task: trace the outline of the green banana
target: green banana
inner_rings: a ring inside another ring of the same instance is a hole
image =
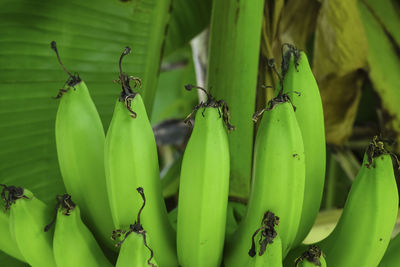
[[[287,93],[296,109],[295,115],[300,128],[304,144],[306,170],[303,206],[299,228],[293,246],[296,246],[302,242],[311,229],[320,208],[324,186],[325,177],[326,155],[326,151],[323,108],[318,86],[309,65],[307,57],[304,52],[299,52],[293,45],[288,45],[289,49],[282,58],[283,93]]]
[[[279,222],[279,218],[274,213],[267,211],[264,215],[262,222],[261,227],[256,230],[252,237],[252,245],[248,253],[251,258],[248,259],[248,263],[244,266],[249,267],[282,267],[282,245],[280,237],[277,232],[276,229]],[[260,241],[256,242],[254,241],[255,239]]]
[[[56,265],[54,258],[52,242],[53,234],[52,232],[44,232],[43,228],[50,219],[51,221],[51,211],[48,206],[34,196],[29,190],[13,186],[5,186],[3,190],[2,196],[5,202],[6,209],[10,209],[9,227],[12,238],[14,239],[23,258],[26,262],[35,267],[55,267]],[[5,198],[6,193],[9,192]]]
[[[55,227],[53,243],[54,257],[58,267],[75,267],[79,266],[92,267],[111,267],[111,264],[104,255],[100,247],[92,234],[85,224],[81,221],[80,211],[79,207],[72,201],[70,195],[65,194],[61,196],[57,196],[57,200],[59,204],[56,215]],[[50,223],[45,230],[47,230],[51,227],[52,223]]]
[[[229,146],[227,132],[224,125],[224,120],[229,131],[234,128],[229,123],[229,116],[228,109],[224,101],[217,101],[204,89],[196,86],[186,85],[186,89],[198,88],[207,94],[207,101],[200,103],[186,119],[187,122],[196,111],[194,128],[190,137],[184,153],[181,169],[179,192],[177,228],[177,248],[179,263],[184,267],[220,266],[222,259],[222,254],[224,243],[227,209],[229,186]]]
[[[334,267],[352,267],[356,266],[371,267],[376,267],[382,258],[388,245],[392,231],[394,227],[397,215],[399,199],[390,153],[384,147],[384,143],[376,137],[375,137],[369,146],[364,156],[363,164],[353,183],[345,204],[342,214],[337,225],[332,233],[325,239],[318,243],[326,255],[326,260],[328,265]]]
[[[129,227],[141,205],[141,199],[132,191],[139,187],[143,187],[147,193],[148,209],[144,210],[142,216],[142,223],[148,234],[150,247],[154,248],[156,261],[162,266],[177,266],[175,233],[169,221],[166,208],[162,194],[158,162],[157,149],[152,129],[140,94],[133,92],[129,84],[131,79],[140,85],[140,80],[129,76],[122,72],[121,62],[124,56],[130,53],[130,48],[126,47],[119,60],[120,74],[119,81],[122,85],[122,93],[115,106],[114,113],[106,136],[104,157],[108,193],[113,221],[115,229],[125,229]]]
[[[308,247],[308,248],[302,255],[295,260],[294,265],[296,267],[313,267],[317,266],[321,267],[325,267],[327,266],[324,255],[319,247],[314,245],[312,245]]]
[[[287,254],[292,245],[296,235],[300,220],[304,192],[305,170],[305,159],[303,143],[300,129],[296,120],[293,107],[289,100],[288,96],[283,94],[275,98],[270,102],[269,107],[255,114],[254,120],[265,111],[257,132],[255,143],[252,187],[247,212],[236,232],[228,237],[226,253],[224,259],[226,266],[244,266],[243,260],[246,259],[246,248],[248,244],[248,237],[259,224],[257,218],[261,217],[266,210],[279,214],[282,222],[277,229],[282,242],[283,256]]]
[[[130,267],[135,266],[139,267],[150,266],[154,267],[158,265],[154,259],[151,259],[153,252],[149,253],[149,250],[144,243],[143,236],[139,233],[133,232],[127,236],[123,244],[122,244],[118,259],[115,267]]]
[[[4,209],[4,213],[0,211],[0,250],[1,250],[7,254],[21,261],[25,262],[24,258],[19,250],[17,245],[11,234],[10,229],[9,223],[10,219],[9,218],[10,214],[9,210],[5,210],[4,203],[0,201],[0,209]],[[3,186],[2,194],[2,198],[5,202],[6,200],[6,191],[7,186],[3,184],[0,184],[0,186]]]
[[[106,181],[104,169],[104,147],[105,135],[101,120],[87,88],[85,84],[78,75],[73,75],[66,70],[60,59],[55,42],[53,41],[50,46],[55,51],[60,64],[69,76],[66,88],[60,90],[58,97],[60,101],[56,117],[56,123],[55,130],[57,151],[59,164],[64,184],[68,193],[72,194],[82,210],[82,217],[85,222],[100,240],[104,244],[111,248],[113,245],[110,239],[110,234],[114,228],[113,227],[111,213],[107,196]]]
[[[379,265],[379,267],[387,267],[400,266],[400,234],[397,234],[389,243],[388,247]]]
[[[143,228],[140,222],[140,215],[144,208],[146,201],[144,193],[143,188],[139,187],[137,190],[141,196],[143,200],[143,204],[137,215],[137,219],[134,224],[131,224],[128,231],[116,230],[113,233],[113,237],[114,239],[121,236],[123,233],[125,238],[116,245],[121,248],[117,261],[116,267],[149,266],[155,267],[158,265],[153,258],[153,251],[147,244],[146,237],[146,232]]]

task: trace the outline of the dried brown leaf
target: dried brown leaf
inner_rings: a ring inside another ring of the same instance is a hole
[[[326,138],[328,143],[336,144],[340,145],[349,138],[355,118],[356,113],[361,94],[361,89],[365,76],[360,70],[365,69],[367,62],[367,43],[362,22],[359,15],[356,0],[347,1],[335,0],[325,0],[322,4],[318,17],[315,38],[314,52],[313,71],[319,84],[324,105]]]

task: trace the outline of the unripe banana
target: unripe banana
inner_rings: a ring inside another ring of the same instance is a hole
[[[80,266],[91,267],[110,267],[112,266],[103,253],[91,232],[81,220],[79,207],[74,204],[69,195],[65,194],[65,195],[56,197],[60,205],[57,210],[53,243],[54,256],[58,267],[76,267]],[[49,229],[50,224],[45,228]]]
[[[154,259],[148,260],[152,257],[151,254],[152,254],[149,250],[144,244],[143,236],[140,233],[133,232],[128,235],[121,247],[117,262],[115,267],[141,267],[150,266],[154,267],[158,265]]]
[[[129,84],[130,79],[140,83],[139,79],[128,76],[122,72],[121,65],[122,58],[130,52],[130,48],[126,47],[120,59],[120,80],[123,90],[120,98],[116,103],[113,116],[107,134],[105,144],[105,165],[108,193],[114,225],[114,229],[126,229],[134,221],[141,204],[141,199],[134,192],[135,188],[142,187],[146,190],[148,208],[142,213],[142,223],[149,236],[149,245],[155,250],[155,258],[161,266],[177,266],[175,233],[169,222],[166,208],[162,194],[159,172],[157,150],[154,135],[140,94],[133,92]]]
[[[121,246],[121,248],[116,265],[116,267],[139,267],[150,266],[154,267],[158,266],[153,257],[153,250],[148,246],[147,241],[147,237],[146,232],[143,228],[140,222],[140,215],[144,208],[146,201],[144,193],[143,188],[140,187],[136,189],[142,197],[143,200],[143,204],[137,215],[137,219],[134,224],[130,225],[129,231],[115,230],[113,234],[113,238],[121,236],[121,234],[124,234],[124,239],[117,244],[117,246]]]
[[[195,108],[196,114],[194,128],[190,137],[184,153],[181,170],[179,190],[177,231],[177,247],[179,264],[184,267],[220,266],[222,259],[222,254],[224,243],[229,185],[229,146],[227,132],[224,125],[224,119],[229,130],[232,126],[228,122],[227,108],[223,101],[217,101],[207,92],[203,88],[187,85],[186,89],[198,88],[207,93],[207,101],[201,103]]]
[[[0,250],[1,250],[7,254],[21,261],[25,262],[24,258],[20,252],[16,243],[10,232],[9,219],[10,212],[9,210],[5,210],[4,204],[2,201],[0,204],[0,237],[1,235],[0,242]],[[4,194],[7,187],[6,185],[0,184],[1,187],[2,185]],[[2,211],[4,208],[4,212]]]
[[[306,172],[305,179],[304,198],[301,218],[299,228],[293,246],[296,246],[302,242],[309,232],[313,225],[320,208],[324,186],[325,177],[326,155],[326,151],[323,108],[318,86],[310,67],[305,52],[299,52],[295,47],[289,45],[289,50],[283,57],[282,67],[283,83],[283,92],[288,94],[293,104],[296,108],[295,115],[302,134],[304,144]]]
[[[227,266],[244,266],[243,260],[246,256],[246,247],[248,247],[248,237],[259,224],[258,220],[267,209],[279,215],[281,222],[278,229],[282,243],[283,257],[287,254],[292,245],[296,235],[300,220],[304,190],[305,169],[304,150],[301,132],[296,120],[293,107],[286,95],[281,95],[271,101],[260,123],[255,142],[252,189],[250,195],[247,213],[239,225],[238,229],[228,240],[224,261]]]
[[[85,222],[102,242],[109,247],[113,247],[110,237],[113,227],[106,187],[106,182],[104,168],[104,146],[105,136],[104,131],[100,117],[85,84],[79,77],[68,72],[62,64],[54,40],[51,45],[56,54],[61,65],[69,76],[66,88],[60,90],[59,96],[60,102],[57,113],[55,130],[58,159],[64,184],[68,193],[72,195],[82,210],[82,217]]]
[[[327,264],[332,267],[352,267],[356,266],[371,267],[376,267],[382,258],[388,245],[392,231],[394,227],[397,215],[399,199],[392,163],[391,156],[384,148],[383,142],[379,140],[375,137],[365,154],[362,166],[353,183],[344,207],[343,212],[335,229],[329,236],[318,244],[326,255]]]
[[[38,199],[29,190],[19,187],[9,186],[4,188],[3,192],[7,191],[8,195],[5,199],[5,207],[10,209],[10,219],[9,223],[11,235],[15,241],[21,254],[27,263],[35,267],[55,267],[56,265],[53,254],[52,244],[53,232],[44,232],[44,227],[51,219],[51,210],[48,206]]]
[[[279,222],[279,218],[269,211],[264,214],[261,227],[255,231],[252,237],[252,245],[248,253],[250,257],[248,263],[244,266],[249,267],[282,267],[282,245],[280,237],[276,231],[278,227],[276,226]],[[259,242],[255,242],[256,239]]]
[[[314,245],[312,245],[308,247],[308,248],[300,257],[295,260],[294,265],[296,267],[313,267],[317,266],[321,267],[325,267],[327,266],[324,255],[319,247]]]
[[[379,267],[387,267],[400,266],[400,234],[396,234],[398,235],[390,241],[387,249],[379,265]]]

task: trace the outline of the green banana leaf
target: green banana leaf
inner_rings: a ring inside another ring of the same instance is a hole
[[[63,63],[72,72],[78,72],[88,86],[103,121],[103,126],[107,129],[120,87],[112,81],[118,78],[118,61],[123,48],[127,45],[132,46],[132,53],[124,59],[123,67],[124,71],[142,79],[143,83],[142,91],[147,107],[151,111],[157,86],[160,63],[164,45],[168,44],[168,52],[172,53],[204,28],[210,15],[210,2],[198,0],[174,0],[175,5],[185,5],[180,2],[188,2],[188,8],[171,10],[170,1],[144,0],[121,1],[113,0],[81,1],[41,0],[5,0],[0,3],[0,162],[0,183],[19,185],[30,189],[41,199],[46,202],[53,201],[56,195],[64,192],[57,161],[54,134],[54,124],[58,101],[51,98],[63,87],[67,77],[58,64],[55,54],[50,48],[50,42],[56,40]],[[0,253],[0,266],[20,266],[8,256]],[[166,27],[170,16],[179,21],[178,25],[185,25],[184,31],[172,25]],[[197,15],[199,5],[204,12]],[[167,34],[167,27],[175,36]],[[184,18],[179,12],[185,12]],[[167,40],[174,37],[174,41]]]

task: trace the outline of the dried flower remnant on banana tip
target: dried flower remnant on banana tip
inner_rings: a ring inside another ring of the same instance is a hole
[[[297,267],[299,264],[301,262],[305,260],[306,260],[311,263],[312,263],[316,266],[321,266],[321,262],[320,260],[321,256],[325,256],[324,255],[319,247],[315,245],[312,245],[308,247],[308,248],[302,255],[295,260],[295,267]]]
[[[57,195],[56,200],[57,202],[55,210],[55,216],[54,216],[52,221],[47,225],[45,226],[44,231],[46,232],[50,230],[50,229],[54,224],[57,218],[58,209],[61,207],[63,211],[63,215],[69,216],[71,211],[75,209],[76,205],[72,200],[70,195],[69,194],[65,194],[63,195]]]
[[[1,197],[5,204],[6,205],[4,207],[6,212],[9,208],[10,210],[11,205],[15,203],[15,201],[21,198],[30,199],[30,198],[25,195],[24,194],[24,189],[21,187],[12,186],[8,186],[4,184],[0,184],[3,188],[1,193]]]
[[[64,94],[68,92],[68,91],[71,87],[74,88],[74,86],[81,82],[82,81],[78,73],[72,74],[68,71],[62,62],[60,58],[58,50],[55,41],[52,41],[51,43],[51,47],[55,52],[59,63],[63,69],[67,74],[69,76],[63,87],[64,88],[59,89],[58,95],[53,98],[57,99],[61,98],[63,95]],[[68,86],[65,88],[66,84]]]
[[[119,101],[124,102],[125,106],[128,110],[129,111],[132,118],[136,118],[137,114],[131,109],[131,102],[132,100],[136,95],[138,93],[133,91],[130,85],[130,81],[134,81],[134,85],[133,88],[137,87],[141,88],[142,83],[140,79],[141,78],[133,77],[135,76],[130,76],[122,71],[122,59],[131,52],[131,48],[127,46],[124,50],[120,57],[119,64],[119,71],[120,69],[119,79],[114,81],[115,82],[119,83],[122,87],[122,91],[120,97],[119,96]]]
[[[219,116],[222,117],[223,120],[227,128],[228,132],[235,130],[235,126],[233,126],[230,122],[230,115],[229,108],[227,104],[224,100],[217,100],[205,89],[199,86],[188,84],[189,85],[185,85],[185,89],[189,91],[190,91],[194,88],[195,88],[202,91],[206,94],[207,98],[206,102],[202,101],[197,105],[196,105],[191,113],[185,118],[184,122],[190,124],[188,125],[192,125],[190,120],[195,112],[200,109],[203,108],[202,112],[201,113],[203,117],[205,116],[204,111],[205,113],[205,109],[209,107],[218,109]]]
[[[288,94],[287,93],[283,93],[284,89],[283,83],[284,75],[285,74],[280,75],[276,68],[274,59],[268,59],[268,65],[274,72],[277,75],[280,82],[280,87],[281,87],[277,95],[277,96],[272,99],[267,103],[267,107],[255,112],[252,117],[252,120],[256,123],[261,116],[265,111],[269,111],[276,107],[279,104],[287,102],[291,103],[293,107],[294,111],[296,111],[296,107],[292,102]],[[300,96],[300,92],[294,91],[292,92]],[[273,86],[263,86],[264,88],[268,87],[273,88]]]
[[[262,256],[264,253],[268,244],[272,244],[274,240],[274,239],[277,235],[277,233],[275,229],[275,226],[279,224],[279,217],[275,216],[275,214],[269,211],[267,211],[264,215],[262,220],[261,227],[256,230],[252,236],[252,245],[248,253],[250,257],[254,257],[256,254],[255,242],[254,239],[257,234],[261,231],[261,233],[259,241],[260,247],[259,256]]]
[[[140,222],[140,217],[141,213],[145,206],[146,202],[144,191],[142,187],[139,187],[136,189],[141,196],[143,200],[143,204],[139,210],[135,223],[130,225],[128,230],[117,229],[112,232],[112,239],[115,240],[123,235],[124,235],[124,238],[114,246],[119,247],[120,247],[129,235],[133,232],[137,234],[139,234],[143,236],[143,241],[145,246],[150,252],[150,256],[146,263],[150,266],[155,267],[157,267],[155,265],[151,263],[151,261],[154,255],[153,251],[149,246],[147,243],[146,238],[146,232]]]
[[[385,139],[379,136],[374,136],[368,147],[366,152],[368,159],[368,168],[372,166],[372,167],[376,167],[373,164],[373,159],[382,155],[389,154],[395,161],[399,170],[400,170],[400,163],[398,158],[397,155],[385,148],[385,144],[389,146],[393,144],[394,142],[393,140]]]

